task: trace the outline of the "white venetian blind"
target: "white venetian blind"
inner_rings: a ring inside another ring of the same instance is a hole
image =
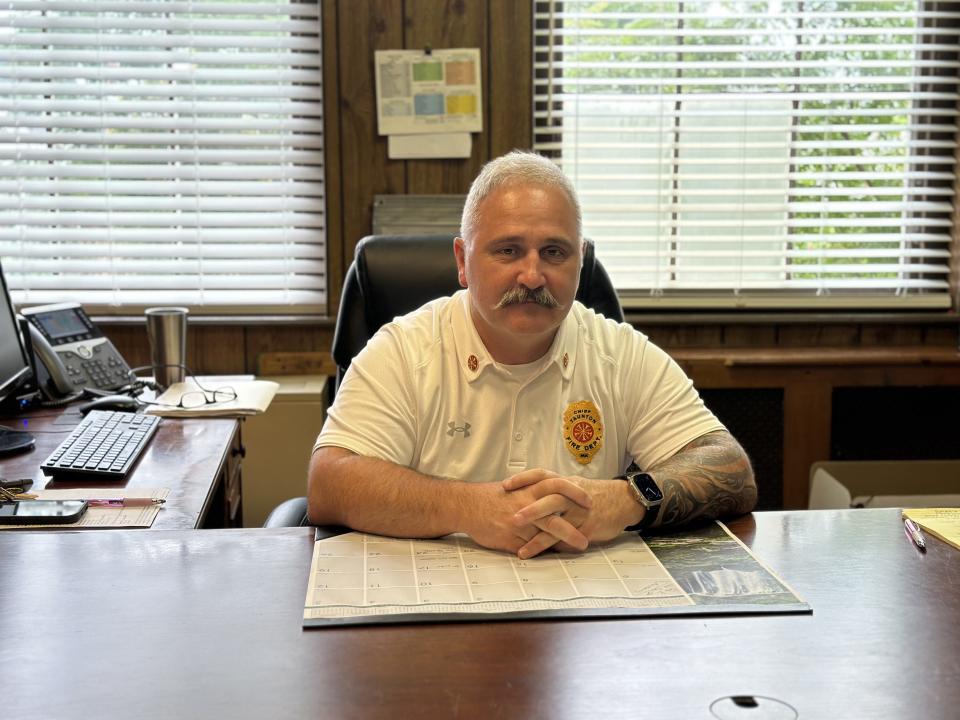
[[[585,232],[629,304],[786,306],[812,304],[946,306],[955,179],[960,21],[958,2],[840,0],[822,1],[689,0],[681,2],[537,1],[535,7],[535,148],[557,160],[574,181],[583,203]]]
[[[30,303],[76,300],[101,311],[171,303],[188,305],[202,312],[320,312],[326,303],[320,21],[319,3],[260,0],[65,2],[24,1],[0,2],[0,254],[15,301]]]

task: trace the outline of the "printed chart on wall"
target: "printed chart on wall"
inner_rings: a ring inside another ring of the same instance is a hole
[[[355,624],[525,619],[551,617],[599,617],[729,613],[746,614],[812,612],[809,605],[719,522],[696,530],[645,539],[630,533],[581,554],[550,553],[524,561],[510,554],[484,549],[465,536],[456,535],[436,540],[395,539],[360,533],[349,533],[315,542],[304,611],[304,627],[323,627]]]
[[[474,49],[438,49],[431,52],[399,50],[375,52],[378,127],[380,135],[482,132],[482,109],[480,71],[480,50]]]

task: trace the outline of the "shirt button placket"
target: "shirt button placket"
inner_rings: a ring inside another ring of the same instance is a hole
[[[525,468],[527,463],[527,456],[526,443],[524,443],[525,434],[521,426],[526,419],[521,413],[520,408],[524,398],[526,388],[519,391],[514,399],[511,416],[513,442],[511,443],[510,456],[510,465],[513,467]]]

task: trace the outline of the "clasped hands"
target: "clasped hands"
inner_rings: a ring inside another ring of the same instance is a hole
[[[531,558],[552,547],[563,552],[582,552],[593,542],[602,542],[613,538],[634,520],[629,514],[639,507],[630,497],[625,483],[601,479],[589,479],[578,476],[562,476],[546,469],[530,469],[511,476],[499,483],[487,483],[482,485],[485,502],[477,521],[479,525],[469,533],[480,545],[514,552],[522,559]]]

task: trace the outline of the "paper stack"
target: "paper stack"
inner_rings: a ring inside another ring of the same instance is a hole
[[[260,414],[267,410],[279,386],[276,382],[269,381],[235,381],[225,382],[221,380],[203,384],[202,389],[192,380],[171,385],[145,412],[149,414],[165,417],[235,417]],[[222,400],[218,398],[231,395],[231,390],[236,393],[236,399]]]

